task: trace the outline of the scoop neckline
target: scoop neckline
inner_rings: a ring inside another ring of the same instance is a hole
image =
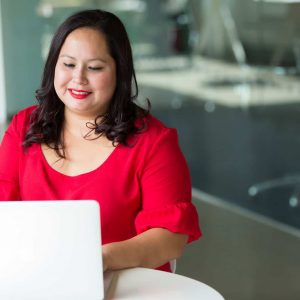
[[[117,151],[121,146],[121,144],[118,144],[106,159],[98,166],[94,169],[90,171],[83,173],[75,175],[68,175],[61,172],[60,172],[52,167],[47,160],[43,152],[41,143],[40,145],[39,143],[39,150],[42,157],[43,164],[45,165],[48,170],[53,173],[58,175],[59,176],[70,179],[74,179],[83,177],[91,175],[99,171],[108,164]]]

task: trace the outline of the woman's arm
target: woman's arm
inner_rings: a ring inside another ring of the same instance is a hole
[[[190,242],[200,237],[200,232],[198,222],[198,216],[195,208],[191,202],[191,184],[190,177],[187,165],[178,144],[177,134],[175,130],[165,129],[157,136],[149,138],[152,143],[145,143],[144,149],[140,145],[139,154],[139,158],[142,163],[140,180],[141,196],[141,210],[138,212],[134,221],[137,234],[135,237],[124,241],[112,243],[103,246],[103,253],[104,269],[120,269],[132,267],[141,267],[156,268],[161,266],[171,260],[180,257],[187,242]]]
[[[103,270],[111,269],[112,270],[134,267],[140,267],[155,268],[164,264],[173,259],[180,257],[187,242],[188,237],[185,234],[173,233],[168,230],[160,228],[152,228],[128,240],[119,242],[112,243],[102,246],[103,256]]]

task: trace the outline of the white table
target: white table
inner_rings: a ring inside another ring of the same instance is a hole
[[[163,300],[170,299],[174,300],[185,299],[222,300],[225,300],[217,291],[205,284],[195,280],[179,275],[171,273],[149,269],[143,268],[133,268],[135,269],[130,269],[113,272],[113,278],[109,287],[106,292],[106,299],[122,299],[139,300],[148,299]]]

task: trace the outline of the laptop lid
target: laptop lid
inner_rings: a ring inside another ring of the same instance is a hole
[[[100,211],[99,204],[92,200],[79,200],[73,201],[66,200],[62,201],[10,201],[6,202],[0,201],[0,299],[11,300],[97,300],[104,299],[100,223]]]

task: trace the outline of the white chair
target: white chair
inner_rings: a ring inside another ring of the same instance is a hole
[[[170,261],[170,266],[172,273],[175,273],[176,269],[176,259],[174,259]]]

